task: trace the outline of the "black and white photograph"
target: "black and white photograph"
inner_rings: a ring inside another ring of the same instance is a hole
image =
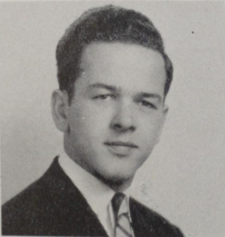
[[[76,0],[74,1],[0,1],[1,58],[0,62],[1,82],[1,233],[4,236],[97,236],[120,237],[225,237],[225,89],[225,1],[86,1]]]

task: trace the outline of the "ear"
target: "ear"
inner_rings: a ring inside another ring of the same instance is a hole
[[[68,97],[67,93],[60,90],[56,90],[52,92],[51,105],[53,119],[56,126],[60,131],[65,132],[67,131],[69,125],[68,124],[68,112],[69,104]]]
[[[166,105],[165,104],[163,110],[162,114],[163,113],[161,118],[159,119],[161,119],[159,127],[158,136],[156,142],[156,144],[159,142],[162,132],[164,126],[167,116],[169,109],[170,108]]]

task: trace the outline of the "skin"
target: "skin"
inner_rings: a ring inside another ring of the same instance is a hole
[[[79,165],[116,191],[123,191],[129,187],[137,170],[148,158],[159,139],[168,109],[164,102],[164,88],[166,77],[164,61],[161,55],[157,52],[145,47],[133,44],[99,42],[88,45],[85,49],[82,55],[81,66],[82,73],[75,83],[75,90],[74,97],[69,105],[67,93],[59,90],[54,91],[52,98],[52,107],[53,117],[57,128],[64,133],[64,145],[66,153]]]

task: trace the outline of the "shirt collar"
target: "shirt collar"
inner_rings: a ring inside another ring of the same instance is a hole
[[[107,215],[107,208],[111,200],[115,193],[115,191],[113,190],[98,179],[88,172],[81,167],[76,163],[64,152],[60,155],[59,159],[59,163],[62,168],[64,171],[74,184],[80,191],[91,207],[94,212],[99,216],[103,216]],[[129,198],[131,189],[129,188],[123,193]]]

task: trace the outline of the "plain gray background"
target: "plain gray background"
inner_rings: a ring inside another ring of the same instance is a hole
[[[167,100],[170,110],[161,140],[149,159],[139,171],[134,182],[134,195],[150,207],[161,213],[172,222],[177,224],[182,230],[186,236],[201,237],[221,237],[225,235],[225,118],[225,68],[224,64],[225,58],[224,51],[225,45],[224,2],[161,2],[143,1],[127,2],[111,1],[97,2],[91,1],[75,2],[44,2],[0,3],[1,58],[0,62],[2,102],[1,106],[2,146],[2,202],[6,201],[41,175],[47,169],[55,155],[60,154],[62,147],[62,134],[55,128],[51,117],[50,102],[51,92],[57,87],[55,53],[56,44],[69,24],[85,10],[91,7],[110,3],[135,9],[147,15],[161,32],[165,41],[166,49],[174,64],[175,70],[173,83]]]

